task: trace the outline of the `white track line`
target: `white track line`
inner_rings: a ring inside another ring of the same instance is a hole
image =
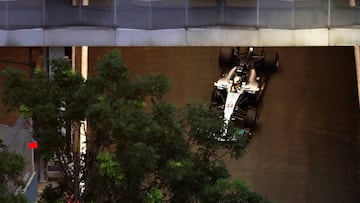
[[[358,93],[359,109],[360,107],[360,46],[354,46],[354,51],[356,67],[357,77],[357,83]],[[360,135],[357,136],[358,146],[358,180],[360,180]],[[360,132],[360,125],[358,125],[358,132]]]
[[[359,46],[354,46],[355,63],[356,65],[357,81],[358,96],[359,108],[360,106],[360,50]]]
[[[354,0],[349,0],[349,3],[351,7],[355,7],[356,5],[356,1]]]
[[[360,108],[360,52],[359,48],[360,49],[358,45],[354,46],[355,63],[356,67],[357,79],[358,98],[359,106]],[[349,0],[349,3],[350,7],[355,7],[356,5],[356,1],[354,0]]]

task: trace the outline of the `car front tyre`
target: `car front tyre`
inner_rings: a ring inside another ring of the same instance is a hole
[[[225,71],[226,70],[230,68],[234,65],[234,48],[230,47],[222,47],[221,49],[220,47],[219,60],[219,65],[221,69],[222,69],[224,73]]]
[[[279,57],[278,53],[274,52],[266,52],[264,55],[264,59],[263,64],[265,69],[272,73],[276,72],[278,68],[279,64]]]

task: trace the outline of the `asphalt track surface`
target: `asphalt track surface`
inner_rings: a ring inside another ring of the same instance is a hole
[[[280,55],[280,70],[271,78],[263,98],[260,113],[260,126],[248,149],[248,153],[236,164],[228,164],[235,177],[242,177],[256,191],[278,202],[360,202],[359,167],[359,111],[357,100],[356,76],[353,53],[353,48],[331,47],[333,48],[287,48],[277,49]]]
[[[271,77],[260,106],[259,126],[244,156],[238,160],[224,159],[234,178],[242,178],[255,191],[276,202],[283,203],[311,202],[318,203],[360,202],[359,159],[359,144],[360,124],[357,96],[355,64],[352,47],[318,47],[314,48],[271,48],[280,54],[280,64],[279,71]],[[157,48],[153,47],[141,48],[121,48],[125,63],[130,67],[132,74],[163,74],[169,77],[172,82],[171,91],[165,96],[165,100],[180,106],[188,102],[200,102],[205,104],[209,103],[213,82],[218,78],[217,59],[219,48],[198,47],[194,48]],[[92,48],[90,52],[90,57],[107,52],[109,48]],[[96,62],[90,61],[90,67]]]

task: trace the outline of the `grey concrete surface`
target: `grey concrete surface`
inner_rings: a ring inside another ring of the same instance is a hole
[[[270,80],[263,99],[260,110],[259,127],[244,156],[239,160],[224,159],[232,173],[234,178],[243,178],[251,188],[272,200],[281,203],[323,202],[332,203],[347,202],[345,203],[360,202],[359,163],[359,151],[358,144],[360,124],[356,84],[356,77],[353,47],[326,47],[308,48],[300,47],[298,48],[273,48],[280,53],[280,69]],[[209,102],[213,81],[218,77],[217,60],[218,48],[192,47],[194,48],[163,48],[148,47],[144,48],[121,48],[125,62],[131,69],[133,75],[140,74],[161,73],[169,77],[172,81],[171,89],[164,99],[178,105],[182,105],[191,101],[197,101],[205,104]],[[107,52],[108,48],[90,48],[90,56]],[[94,64],[93,60],[89,65]]]

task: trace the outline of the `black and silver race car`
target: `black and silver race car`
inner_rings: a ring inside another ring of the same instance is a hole
[[[221,76],[214,84],[214,89],[212,95],[210,108],[221,110],[221,116],[224,121],[224,134],[226,134],[229,121],[234,122],[234,124],[249,133],[256,128],[258,115],[257,111],[257,107],[267,83],[269,76],[277,70],[279,63],[279,58],[278,53],[272,52],[264,52],[263,48],[260,54],[255,54],[253,48],[220,48],[219,63],[222,72]]]

